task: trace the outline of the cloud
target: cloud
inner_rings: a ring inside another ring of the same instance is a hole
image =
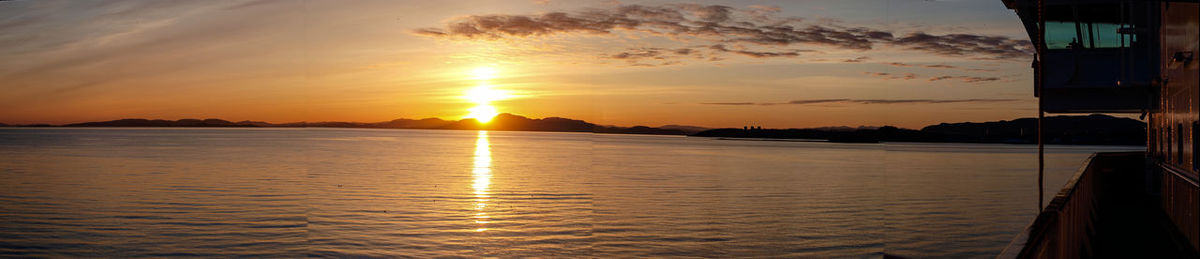
[[[926,68],[949,69],[954,69],[966,71],[983,72],[993,72],[997,70],[993,69],[968,68],[949,65],[941,64],[910,64],[898,62],[892,62],[884,64],[897,67],[921,67]]]
[[[987,57],[991,59],[1010,59],[1031,56],[1032,46],[1028,41],[1011,39],[1007,37],[964,34],[933,35],[922,32],[915,32],[903,37],[895,39],[891,43],[895,45],[902,46],[917,50],[922,50],[949,56],[955,56],[974,55]]]
[[[713,5],[685,4],[681,4],[677,6],[682,10],[688,11],[691,15],[700,19],[701,20],[709,22],[728,22],[731,18],[733,8],[727,6]]]
[[[718,102],[714,103],[702,103],[700,104],[713,105],[758,105],[758,103],[748,102],[729,102],[725,103],[721,102]]]
[[[234,10],[253,7],[264,5],[274,4],[275,3],[279,3],[279,1],[265,0],[255,0],[253,1],[249,1],[234,5],[223,8],[223,10]]]
[[[803,100],[796,100],[785,102],[720,102],[700,103],[706,105],[719,105],[742,106],[754,105],[761,106],[784,105],[802,105],[811,104],[834,103],[869,104],[935,104],[958,103],[990,103],[1020,101],[1016,99],[807,99]]]
[[[843,60],[843,62],[850,63],[858,63],[866,61],[866,60],[870,58],[866,56],[862,56],[858,57],[855,57],[857,58]]]
[[[738,49],[727,49],[724,45],[720,44],[715,45],[709,46],[709,49],[719,52],[732,53],[750,57],[755,58],[787,57],[792,57],[799,56],[799,52],[806,50],[795,50],[775,52],[767,51],[753,51]]]
[[[960,80],[967,83],[972,83],[990,81],[995,81],[1000,80],[1000,78],[994,77],[986,77],[964,76],[937,76],[935,77],[931,77],[926,80],[929,81],[954,80]]]
[[[638,49],[631,49],[626,52],[621,52],[610,56],[610,58],[617,59],[629,59],[631,60],[647,58],[661,59],[663,58],[662,54],[661,49],[657,48],[640,48]]]
[[[266,1],[254,1],[208,5],[198,3],[169,1],[129,2],[84,2],[77,5],[48,5],[31,8],[16,18],[35,22],[17,24],[0,22],[0,44],[7,47],[0,51],[0,58],[23,61],[22,65],[0,68],[0,81],[9,83],[14,90],[21,89],[23,93],[0,97],[0,103],[12,104],[34,95],[44,98],[69,98],[57,96],[91,88],[129,89],[122,81],[141,80],[177,73],[188,74],[200,69],[219,68],[229,66],[221,63],[236,60],[256,60],[260,57],[275,54],[246,44],[272,40],[279,28],[277,24],[269,23],[239,22],[256,19],[283,19],[287,13],[272,12],[267,14],[256,9],[288,6]],[[209,19],[208,12],[222,12],[222,19]],[[207,74],[205,78],[216,78],[217,75]]]
[[[863,74],[874,77],[876,77],[888,80],[893,80],[897,79],[910,80],[915,79],[919,76],[913,73],[894,74],[890,73],[874,72],[863,72]]]
[[[770,22],[774,20],[773,17],[782,11],[781,7],[776,6],[758,5],[752,5],[742,10],[738,10],[754,21],[759,22]],[[797,21],[802,19],[797,18],[793,18]]]
[[[965,76],[959,76],[945,75],[943,76],[938,76],[930,77],[925,80],[929,81],[958,80],[968,83],[974,83],[1001,80],[997,77],[987,77]],[[881,72],[862,72],[866,75],[887,80],[896,80],[894,79],[910,80],[918,78],[919,76],[913,73],[896,74]]]
[[[840,21],[824,19],[804,24],[805,19],[794,17],[779,17],[780,8],[771,6],[751,6],[740,9],[722,5],[668,4],[664,5],[622,5],[572,12],[555,12],[527,15],[501,14],[471,15],[455,18],[440,27],[421,28],[413,30],[416,35],[457,40],[496,40],[508,38],[521,38],[565,34],[614,35],[618,30],[660,36],[686,43],[704,42],[709,46],[737,45],[744,44],[756,46],[759,50],[737,49],[724,52],[757,58],[798,56],[798,51],[789,49],[798,46],[823,46],[846,50],[865,51],[884,45],[941,55],[979,59],[1016,59],[1030,57],[1033,52],[1032,45],[1026,40],[997,36],[966,34],[935,35],[922,32],[912,32],[898,37],[891,31],[866,27],[843,26]]]
[[[681,58],[689,58],[700,60],[704,59],[706,55],[696,48],[679,48],[673,49],[649,47],[644,47],[640,48],[629,48],[624,51],[609,55],[604,57],[609,59],[624,60],[628,65],[645,67],[664,66],[682,64]]]
[[[623,51],[603,56],[603,58],[622,60],[630,65],[651,67],[656,66],[683,64],[682,59],[717,61],[723,60],[724,54],[734,54],[754,58],[797,57],[803,52],[813,52],[809,50],[795,50],[765,51],[751,50],[741,46],[730,47],[723,44],[714,44],[716,45],[673,48],[642,47],[638,48],[628,48]],[[646,63],[651,61],[657,64]]]
[[[784,103],[779,103],[782,104],[815,104],[819,103],[842,102],[849,102],[854,100],[846,99],[811,99],[809,100],[795,100]]]

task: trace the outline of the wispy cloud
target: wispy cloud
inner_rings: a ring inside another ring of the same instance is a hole
[[[897,74],[882,72],[863,72],[863,74],[874,77],[890,80],[900,79],[901,80],[908,80],[917,79],[918,75],[911,73],[907,73]]]
[[[706,105],[727,105],[736,106],[755,105],[762,106],[785,105],[801,105],[812,104],[835,103],[868,104],[935,104],[958,103],[990,103],[1019,101],[1016,99],[806,99],[802,100],[794,100],[786,102],[716,102],[700,103]]]
[[[811,52],[811,50],[797,50],[775,51],[753,51],[742,49],[730,49],[721,44],[718,44],[709,46],[710,49],[720,52],[731,53],[737,54],[754,58],[788,57],[799,56],[799,52]]]
[[[567,34],[613,35],[616,30],[662,36],[682,42],[705,42],[720,54],[728,53],[758,58],[787,57],[799,56],[798,51],[791,49],[797,46],[823,46],[847,50],[867,51],[885,45],[940,55],[980,59],[1015,59],[1028,57],[1033,53],[1029,41],[1001,36],[962,34],[935,35],[922,32],[912,32],[899,36],[892,31],[867,27],[843,26],[840,22],[826,20],[807,24],[802,17],[779,17],[779,7],[757,6],[738,8],[720,5],[669,4],[665,5],[618,5],[613,7],[572,12],[553,12],[529,15],[504,14],[470,15],[453,19],[441,27],[418,28],[413,33],[431,37],[461,40],[493,40]],[[729,44],[756,46],[759,50],[723,48]],[[865,60],[866,56],[845,61],[858,62]],[[601,55],[614,58],[620,54]]]
[[[27,22],[10,23],[0,20],[0,45],[6,46],[0,53],[0,59],[23,60],[22,65],[5,67],[0,73],[0,81],[8,82],[14,88],[28,88],[27,94],[39,93],[49,96],[95,87],[122,87],[118,82],[174,73],[186,73],[198,67],[212,67],[217,63],[268,55],[263,51],[242,47],[247,43],[260,42],[271,38],[279,28],[270,23],[235,22],[256,19],[277,19],[288,14],[264,14],[246,9],[265,8],[278,4],[270,1],[253,1],[207,5],[201,3],[164,1],[138,2],[119,1],[105,2],[55,3],[47,1],[42,5],[32,5],[14,20]],[[0,96],[0,103],[20,99],[22,95]],[[208,19],[211,12],[222,12],[222,19]]]
[[[771,51],[752,50],[742,46],[727,46],[723,44],[716,44],[707,46],[672,48],[643,47],[637,48],[628,48],[624,51],[602,57],[619,60],[624,60],[627,64],[635,66],[656,66],[682,64],[681,59],[686,59],[716,61],[723,60],[724,54],[734,54],[752,58],[796,57],[805,52],[814,52],[810,50],[802,50],[798,49]]]
[[[964,76],[938,76],[936,77],[931,77],[926,80],[929,81],[954,80],[959,80],[967,83],[971,83],[991,81],[997,81],[1001,79],[997,77],[986,77]]]
[[[865,56],[861,56],[859,57],[855,57],[857,58],[843,60],[843,62],[850,63],[860,63],[865,61],[869,59],[869,57]]]
[[[944,75],[942,76],[935,76],[927,78],[926,81],[957,80],[968,83],[974,83],[1001,80],[997,77],[962,76]],[[918,74],[910,73],[896,74],[884,72],[862,72],[866,75],[887,80],[911,80],[919,78]]]
[[[954,69],[966,71],[981,72],[993,72],[997,70],[993,69],[969,68],[949,65],[943,64],[912,64],[897,62],[892,62],[884,64],[897,67],[919,67],[926,68],[949,69]]]

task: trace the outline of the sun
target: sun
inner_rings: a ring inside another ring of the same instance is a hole
[[[482,123],[490,122],[499,113],[495,107],[491,105],[492,102],[511,98],[511,95],[506,91],[495,89],[489,84],[488,80],[496,78],[499,72],[495,67],[478,67],[471,71],[472,78],[479,81],[479,85],[466,91],[463,98],[475,104],[475,106],[469,109],[469,113],[465,118],[469,118],[474,119]]]
[[[485,104],[481,104],[469,109],[470,114],[465,118],[471,118],[476,120],[482,123],[486,123],[491,121],[498,113],[495,107]]]
[[[468,90],[463,97],[464,98],[475,104],[475,106],[469,109],[469,114],[464,118],[473,118],[480,122],[485,123],[489,122],[494,116],[498,115],[497,109],[491,105],[492,102],[509,98],[511,96],[505,91],[497,90],[486,84],[483,84],[479,86]]]

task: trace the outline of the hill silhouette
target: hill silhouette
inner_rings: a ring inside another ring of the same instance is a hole
[[[245,123],[236,123],[219,119],[183,119],[174,121],[166,120],[129,119],[128,119],[122,119],[113,121],[97,122],[90,122],[62,125],[70,127],[255,127],[256,125]]]
[[[218,119],[187,119],[175,120],[123,119],[98,122],[89,122],[60,125],[66,127],[313,127],[423,129],[489,130],[516,131],[592,132],[599,133],[634,134],[686,135],[685,131],[677,129],[668,129],[643,126],[626,127],[608,126],[601,126],[580,120],[556,117],[534,119],[512,114],[504,113],[496,116],[489,123],[481,123],[474,119],[465,119],[453,121],[435,118],[417,119],[399,119],[382,122],[299,122],[275,124],[256,121],[248,121],[234,122]]]
[[[688,134],[693,134],[704,131],[709,130],[709,128],[695,126],[681,125],[677,125],[671,124],[673,125],[665,125],[657,127],[663,129],[673,129],[682,131]]]
[[[886,126],[874,129],[863,127],[852,130],[842,127],[831,127],[811,129],[714,129],[693,134],[693,136],[736,138],[802,139],[825,140],[835,142],[878,142],[882,141],[927,142],[996,143],[1029,144],[1036,143],[1037,118],[1022,118],[1009,121],[946,123],[928,126],[918,130],[908,129]],[[1045,143],[1052,144],[1094,145],[1145,145],[1146,124],[1140,121],[1126,118],[1118,118],[1106,115],[1093,114],[1085,116],[1055,116],[1045,118]]]
[[[1044,132],[1044,139],[1046,143],[1057,144],[1103,144],[1126,145],[1144,145],[1146,137],[1146,124],[1140,121],[1126,118],[1118,118],[1106,115],[1095,114],[1084,116],[1055,116],[1045,118]],[[920,131],[940,135],[948,141],[959,142],[1012,143],[1036,143],[1037,120],[1033,118],[1022,118],[1009,121],[1001,121],[977,123],[944,123],[925,127]]]
[[[803,139],[838,142],[871,142],[890,141],[925,142],[1005,143],[1024,144],[1036,143],[1037,120],[1033,118],[1023,118],[1006,121],[947,123],[927,126],[919,130],[898,128],[893,126],[875,127],[828,127],[801,129],[741,129],[733,128],[711,129],[693,126],[669,125],[658,127],[639,126],[627,127],[597,125],[581,120],[557,117],[549,117],[538,119],[505,113],[496,116],[489,123],[480,123],[474,119],[446,120],[436,118],[414,119],[398,119],[380,122],[297,122],[276,124],[258,121],[244,121],[234,122],[218,119],[187,119],[175,120],[125,119],[97,122],[89,122],[60,125],[67,127],[324,127],[349,128],[429,129],[578,132],[629,134],[686,135],[702,137],[780,139]],[[1045,118],[1046,127],[1045,141],[1051,144],[1144,145],[1146,126],[1143,122],[1131,119],[1096,114],[1084,116],[1054,116]],[[53,127],[53,125],[38,124],[21,126]],[[0,126],[18,126],[1,124]]]
[[[596,127],[596,125],[584,121],[557,117],[550,117],[539,119],[533,119],[512,114],[504,113],[496,116],[488,123],[480,123],[473,119],[465,119],[454,122],[441,128],[448,129],[481,130],[503,130],[526,131],[548,131],[571,132],[592,132]]]

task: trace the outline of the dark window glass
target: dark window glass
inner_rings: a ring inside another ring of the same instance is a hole
[[[1046,30],[1045,40],[1047,49],[1070,49],[1073,42],[1074,43],[1079,43],[1079,41],[1076,37],[1076,31],[1074,22],[1047,21],[1045,26]]]
[[[1113,48],[1130,47],[1138,40],[1135,34],[1122,34],[1117,32],[1122,28],[1130,29],[1138,26],[1121,20],[1121,6],[1113,4],[1085,4],[1083,5],[1065,5],[1047,6],[1045,30],[1045,42],[1048,49],[1103,48]]]
[[[1130,46],[1135,38],[1131,35],[1122,35],[1117,32],[1121,25],[1110,23],[1094,23],[1087,26],[1092,28],[1089,35],[1085,35],[1084,46],[1098,48],[1114,48]]]

